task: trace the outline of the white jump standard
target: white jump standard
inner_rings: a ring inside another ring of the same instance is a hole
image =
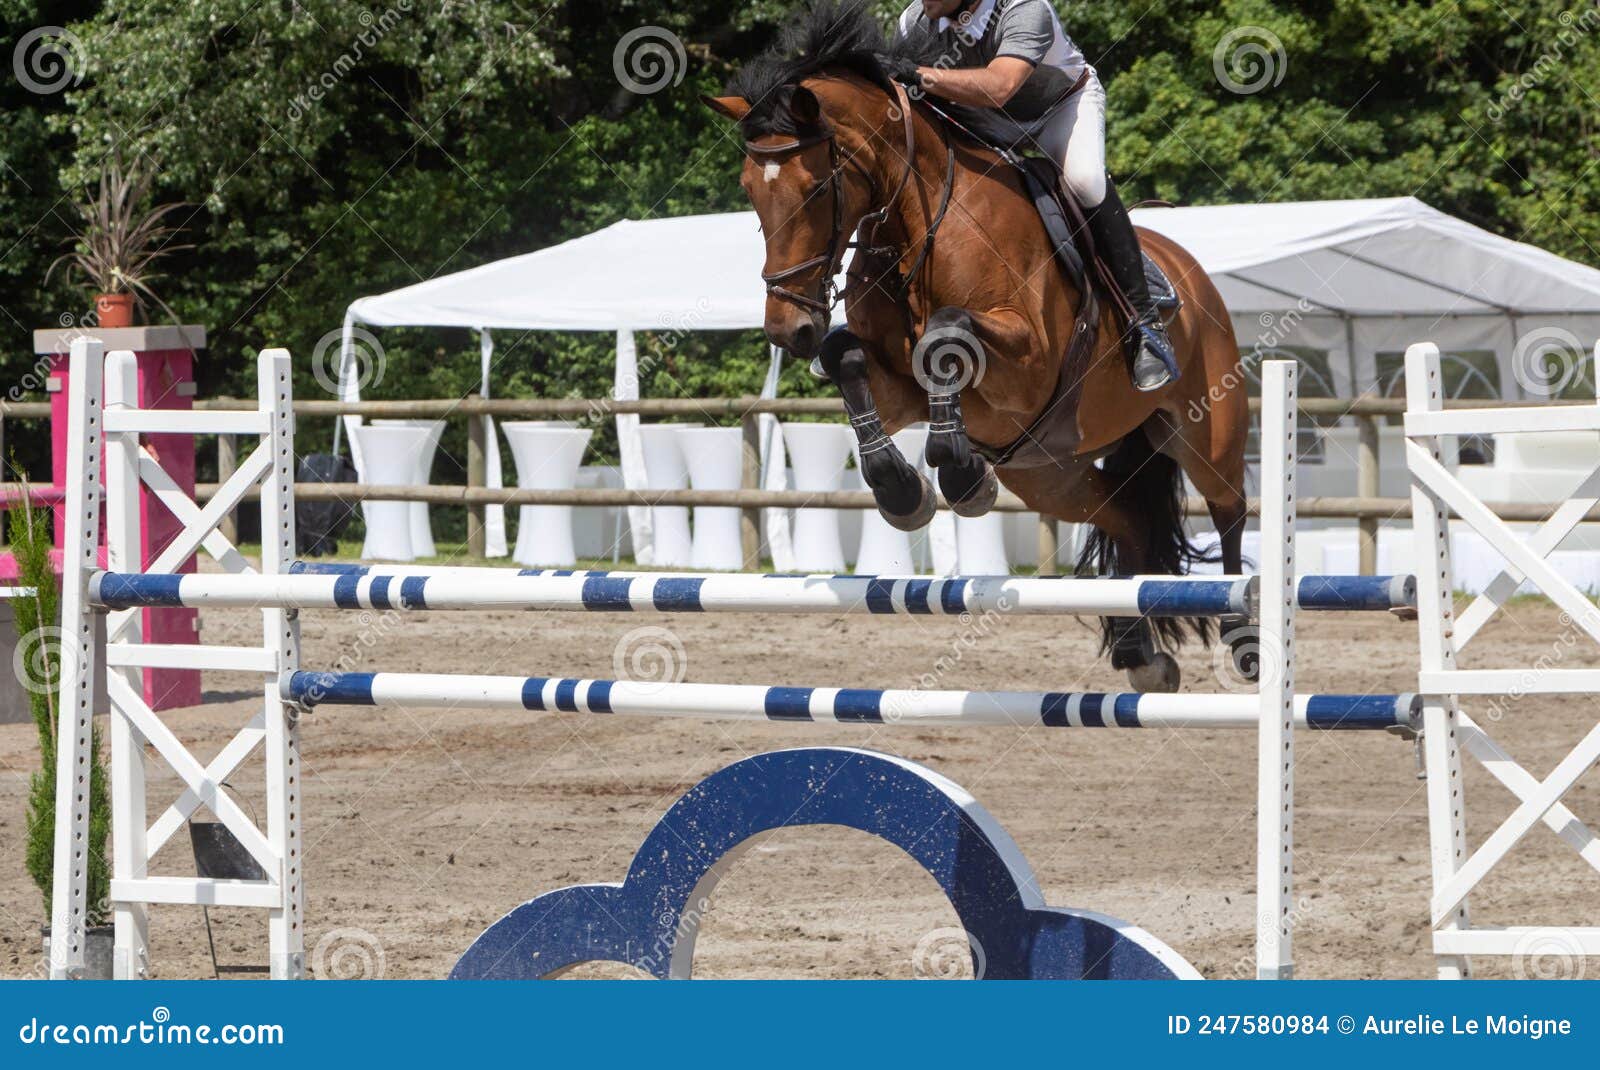
[[[323,566],[294,564],[293,441],[287,352],[261,354],[259,412],[173,413],[191,433],[258,434],[261,443],[204,509],[169,487],[139,437],[168,430],[167,413],[129,411],[133,357],[119,352],[102,362],[99,343],[79,342],[73,349],[68,399],[76,464],[68,480],[68,556],[64,574],[63,629],[70,640],[92,635],[92,613],[111,612],[107,659],[111,713],[116,975],[148,976],[147,907],[151,902],[251,906],[268,910],[271,975],[294,979],[305,975],[297,714],[316,705],[425,705],[631,716],[665,716],[870,725],[1256,729],[1259,747],[1257,975],[1291,976],[1293,738],[1296,727],[1414,732],[1419,700],[1409,695],[1295,695],[1293,625],[1297,609],[1403,610],[1415,600],[1408,577],[1293,577],[1295,390],[1290,362],[1263,365],[1261,516],[1263,559],[1260,577],[988,578],[677,575]],[[398,673],[348,674],[299,671],[300,610],[390,610],[510,609],[587,612],[841,612],[948,615],[988,613],[1205,616],[1254,623],[1261,649],[1259,689],[1242,695],[876,690]],[[64,657],[56,871],[51,976],[68,978],[82,968],[87,820],[88,711],[97,666],[69,640]],[[198,760],[142,701],[131,681],[141,666],[167,665],[257,673],[264,701],[260,711],[209,764]],[[151,875],[151,859],[199,808],[211,809],[268,876],[258,882]],[[261,646],[167,646],[140,642],[139,608],[164,605],[253,607],[263,611]],[[128,571],[139,545],[135,491],[142,479],[186,525],[174,544],[144,574]],[[258,573],[216,529],[256,483],[262,484],[263,557]],[[258,828],[229,797],[222,784],[263,743],[268,804],[266,828]],[[152,825],[145,822],[145,748],[174,770],[186,789]],[[94,536],[100,524],[99,435],[105,435],[108,567],[98,568]],[[177,575],[172,571],[202,548],[230,574]],[[842,752],[790,761],[853,761]],[[1070,955],[1050,966],[1074,973]],[[110,375],[102,404],[101,367]]]

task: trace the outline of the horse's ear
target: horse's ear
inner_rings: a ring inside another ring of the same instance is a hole
[[[820,103],[814,92],[803,86],[796,86],[790,95],[789,106],[792,116],[801,127],[810,127],[819,123],[821,115]]]
[[[719,97],[713,97],[702,95],[701,100],[707,107],[733,121],[740,122],[747,116],[751,109],[750,103],[742,97],[733,96]]]

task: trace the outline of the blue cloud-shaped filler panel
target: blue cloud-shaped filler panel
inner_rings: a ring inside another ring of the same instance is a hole
[[[850,748],[802,748],[765,753],[730,765],[699,783],[674,804],[641,845],[622,884],[578,885],[554,891],[522,904],[487,929],[455,964],[451,979],[536,979],[554,976],[580,963],[615,960],[662,979],[690,977],[696,935],[714,887],[753,835],[780,828],[833,824],[870,833],[898,847],[917,861],[942,886],[971,942],[975,974],[985,979],[1199,979],[1199,973],[1173,950],[1143,930],[1105,915],[1044,905],[1035,878],[1015,843],[993,817],[959,786],[927,768],[890,755]]]

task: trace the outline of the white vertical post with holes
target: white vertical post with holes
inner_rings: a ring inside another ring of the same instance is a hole
[[[1295,513],[1294,481],[1297,446],[1297,365],[1291,361],[1267,361],[1262,364],[1260,455],[1260,603],[1257,643],[1260,713],[1258,747],[1257,976],[1261,979],[1288,979],[1292,977],[1294,627],[1296,603],[1294,555]]]
[[[143,881],[148,875],[146,791],[144,757],[146,741],[128,712],[113,700],[109,719],[112,821],[112,879],[119,882]],[[139,435],[131,432],[107,432],[104,464],[107,568],[113,571],[140,571],[141,564]],[[138,979],[148,974],[148,910],[144,902],[114,901],[115,946],[112,972],[117,979]],[[105,411],[117,414],[138,406],[138,368],[134,353],[117,350],[106,357],[104,387]],[[130,609],[110,613],[106,633],[128,643],[142,642],[142,610]],[[111,676],[120,681],[116,691],[140,689],[143,669],[136,666],[107,666],[109,694]]]
[[[98,564],[102,430],[103,345],[98,340],[78,339],[71,344],[69,363],[65,527],[61,606],[60,681],[57,735],[57,768],[51,920],[50,977],[63,980],[83,971],[87,913],[90,782],[93,704],[95,691],[94,612],[88,601],[87,581]]]
[[[1427,776],[1431,869],[1435,888],[1440,886],[1456,872],[1466,857],[1466,834],[1461,753],[1458,738],[1458,701],[1455,695],[1424,693],[1424,759]],[[1448,511],[1420,482],[1411,485],[1419,621],[1419,668],[1423,673],[1455,670],[1453,581]],[[1405,355],[1407,413],[1439,412],[1443,407],[1439,352],[1435,344],[1425,343],[1410,346]],[[1435,964],[1440,979],[1458,979],[1470,976],[1470,960],[1464,956],[1439,956]],[[1442,462],[1442,444],[1438,435],[1408,440],[1407,450],[1423,449],[1436,462]],[[1459,931],[1470,926],[1467,904],[1463,901],[1440,928]]]
[[[264,648],[273,653],[274,665],[263,681],[266,744],[268,837],[282,861],[280,900],[271,910],[269,920],[270,975],[281,980],[304,977],[304,893],[301,828],[301,780],[298,727],[299,710],[281,697],[280,681],[299,667],[299,622],[296,610],[263,609]],[[261,353],[258,368],[260,410],[271,421],[262,448],[271,450],[261,496],[262,573],[269,575],[287,574],[296,557],[296,537],[293,488],[295,475],[294,430],[290,356],[286,350],[272,349]]]

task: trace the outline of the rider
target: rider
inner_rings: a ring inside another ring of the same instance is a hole
[[[1021,152],[1033,147],[1059,164],[1065,188],[1084,209],[1095,245],[1136,314],[1126,341],[1134,386],[1143,391],[1158,389],[1179,377],[1175,354],[1147,285],[1137,234],[1106,170],[1104,136],[1105,94],[1095,71],[1065,33],[1049,0],[914,0],[901,16],[889,65],[894,78],[955,105],[951,112],[989,140]]]

